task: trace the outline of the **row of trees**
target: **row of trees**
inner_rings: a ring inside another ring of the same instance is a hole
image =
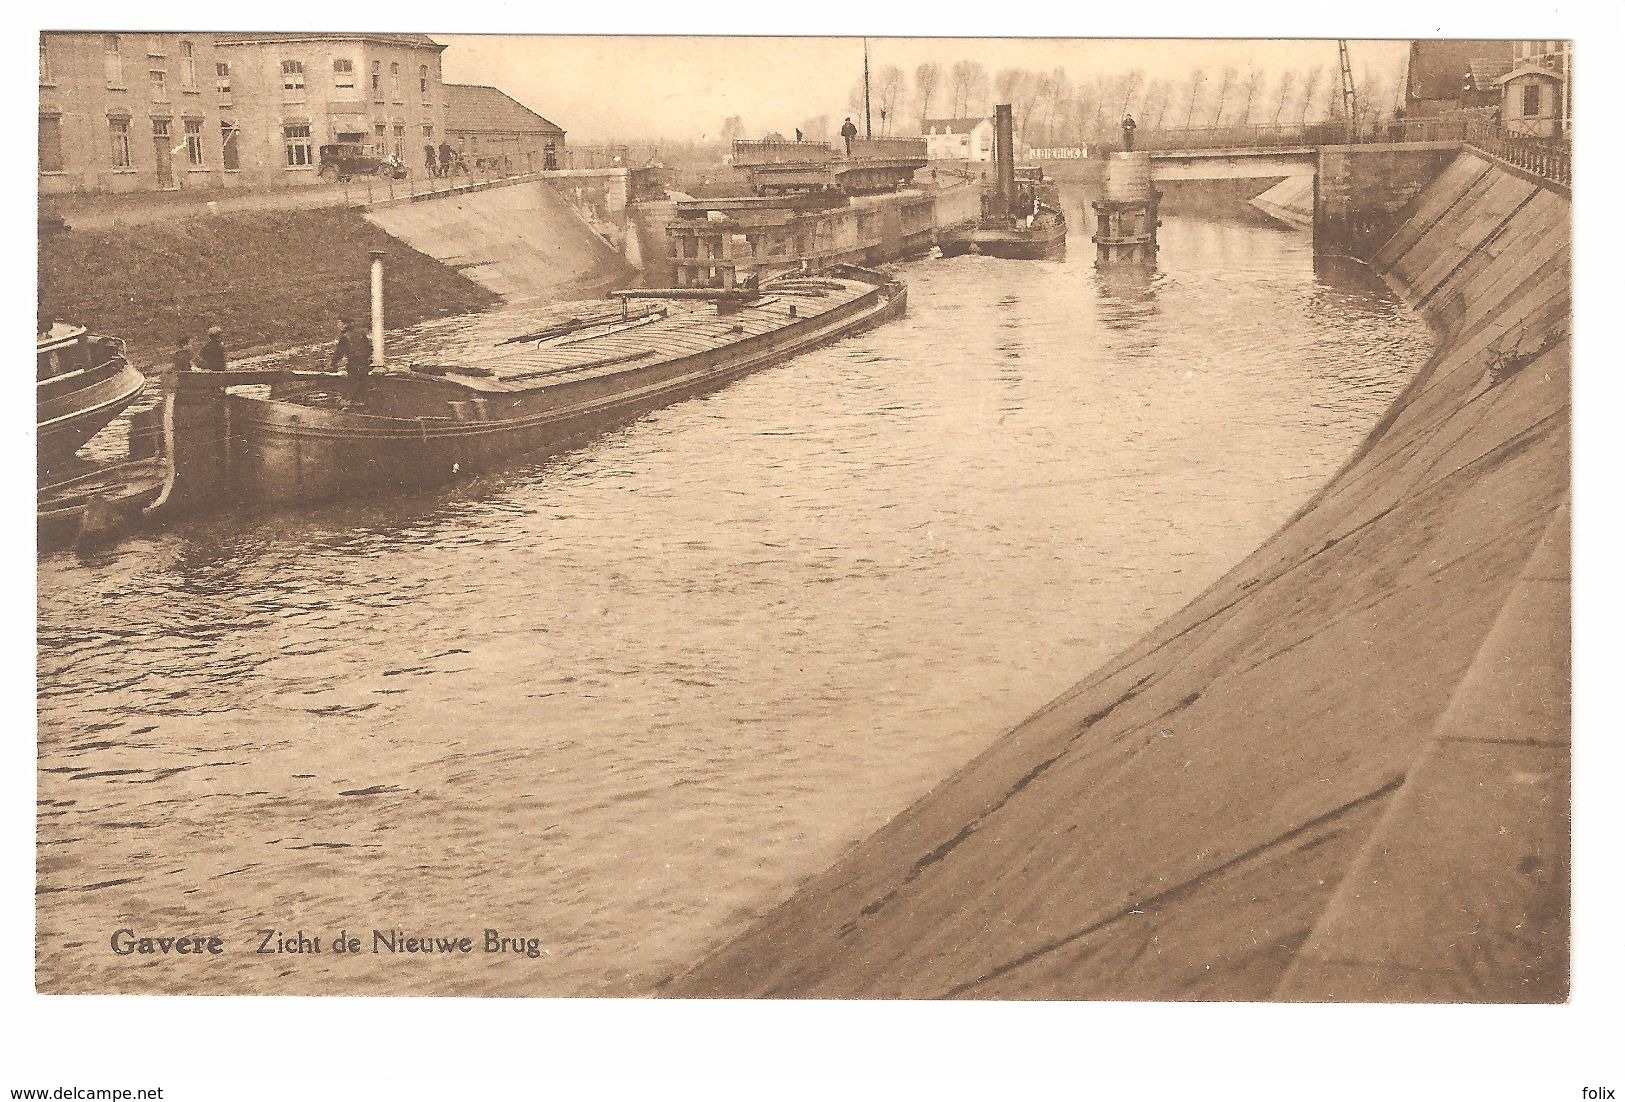
[[[1141,128],[1161,129],[1242,126],[1298,126],[1343,117],[1341,78],[1333,66],[1316,66],[1269,76],[1260,69],[1226,66],[1214,73],[1195,68],[1184,80],[1146,79],[1142,70],[1102,74],[1075,81],[1061,66],[1047,71],[1004,69],[990,74],[980,62],[964,59],[945,67],[936,61],[919,65],[910,77],[898,66],[881,67],[871,76],[870,111],[874,132],[879,136],[922,134],[927,119],[975,117],[990,115],[992,103],[1012,103],[1016,129],[1028,146],[1077,146],[1113,135],[1125,113],[1133,114]],[[1401,103],[1402,67],[1387,75],[1362,71],[1356,85],[1357,120],[1363,130],[1382,125]],[[799,123],[805,141],[833,141],[840,125],[822,113]],[[846,111],[862,126],[863,86],[860,78],[850,87]],[[747,136],[744,120],[735,115],[727,120],[722,135],[725,140]]]

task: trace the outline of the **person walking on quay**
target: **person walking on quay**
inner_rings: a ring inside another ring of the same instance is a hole
[[[443,141],[439,147],[439,154],[440,176],[445,177],[450,177],[453,157],[453,151],[449,143]]]
[[[1131,114],[1126,113],[1121,123],[1124,139],[1124,150],[1131,153],[1134,148],[1134,133],[1137,125]]]
[[[424,152],[426,173],[431,177],[436,176],[437,155],[435,147],[432,143],[426,143],[423,148]]]
[[[370,338],[363,330],[357,329],[351,319],[346,318],[341,321],[341,329],[330,363],[330,369],[338,371],[341,361],[348,381],[347,389],[349,401],[359,404],[364,397],[367,377],[371,370],[373,346]]]
[[[227,370],[227,359],[222,340],[223,332],[219,326],[211,326],[207,332],[208,338],[198,354],[197,362],[200,369],[208,371],[218,371],[222,372]]]
[[[854,141],[858,132],[857,128],[850,117],[846,117],[840,130],[845,146],[846,157],[851,157]]]

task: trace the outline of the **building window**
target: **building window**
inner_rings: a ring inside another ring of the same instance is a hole
[[[374,94],[375,98],[381,96],[381,62],[375,59],[371,64],[371,74],[370,79],[371,85],[371,89]]]
[[[111,145],[112,163],[113,168],[131,168],[131,152],[128,119],[109,119]]]
[[[149,57],[164,57],[166,52],[162,36],[155,34],[148,35],[148,44],[147,53]]]
[[[374,152],[381,157],[386,152],[387,130],[386,124],[380,122],[374,124]]]
[[[401,102],[401,94],[400,69],[399,63],[392,62],[390,67],[391,75],[391,94],[393,102]]]
[[[60,172],[64,170],[61,141],[60,117],[55,116],[39,116],[39,170],[43,172]]]
[[[44,86],[54,83],[52,74],[49,51],[46,38],[42,33],[39,44],[39,83]]]
[[[355,81],[352,60],[347,58],[335,58],[333,63],[334,75],[334,88],[339,89],[354,89]]]
[[[224,169],[228,171],[235,171],[239,169],[238,145],[238,130],[232,122],[222,121],[220,125],[222,150],[222,164]]]
[[[1522,98],[1522,113],[1524,117],[1535,117],[1541,113],[1541,89],[1537,83],[1531,83],[1523,86],[1521,90]]]
[[[200,167],[204,165],[204,160],[202,138],[202,120],[184,120],[185,142],[189,166]]]
[[[149,81],[151,88],[151,93],[154,100],[161,101],[167,99],[166,74],[164,70],[154,69],[149,71]]]
[[[406,129],[404,125],[398,124],[393,127],[394,145],[393,152],[395,157],[399,160],[404,158],[405,138]]]
[[[281,64],[281,69],[283,81],[283,88],[285,92],[302,92],[305,88],[305,75],[303,62],[298,60],[284,60]]]
[[[110,34],[104,36],[104,66],[107,85],[114,88],[123,87],[123,72],[120,36]]]
[[[232,90],[229,64],[225,62],[216,62],[216,87],[217,93],[223,96],[230,96]]]
[[[195,55],[193,43],[184,40],[180,45],[182,88],[193,90],[196,86],[196,70]]]
[[[434,135],[433,124],[422,124],[421,129],[423,138],[427,141],[432,141]]]
[[[307,124],[286,124],[283,128],[286,156],[287,167],[304,167],[313,164],[310,126]]]
[[[427,96],[429,89],[429,70],[427,64],[420,66],[420,94]]]

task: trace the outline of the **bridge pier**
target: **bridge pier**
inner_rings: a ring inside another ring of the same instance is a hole
[[[1120,265],[1155,266],[1157,253],[1158,201],[1160,194],[1153,188],[1150,155],[1142,151],[1112,153],[1105,166],[1104,197],[1091,203],[1097,217],[1097,232],[1092,236],[1097,248],[1096,267],[1112,267]]]

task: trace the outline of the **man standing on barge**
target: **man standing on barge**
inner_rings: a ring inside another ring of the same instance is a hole
[[[341,322],[341,330],[330,361],[330,370],[337,371],[342,363],[348,382],[347,390],[349,399],[353,402],[360,402],[364,395],[366,378],[372,367],[372,341],[364,331],[357,329],[351,319],[345,317]]]

